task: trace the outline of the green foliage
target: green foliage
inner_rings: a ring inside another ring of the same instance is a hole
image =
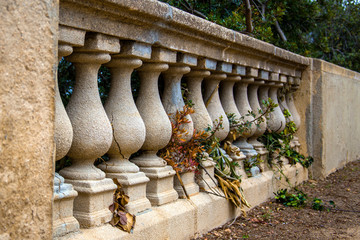
[[[223,128],[222,123],[223,125],[223,118],[221,117],[214,122],[214,127],[207,127],[206,132],[210,135],[203,141],[204,149],[215,162],[215,169],[219,176],[224,177],[229,177],[233,179],[241,179],[241,176],[236,174],[235,167],[239,165],[230,158],[228,154],[221,148],[220,141],[215,135],[216,132]]]
[[[288,189],[279,189],[275,195],[275,199],[279,202],[286,206],[291,207],[299,208],[305,206],[307,199],[307,195],[302,192],[303,191],[296,190],[296,193],[290,193],[286,190]]]
[[[293,121],[289,120],[290,113],[285,108],[284,115],[287,121],[285,128],[281,133],[275,133],[268,129],[266,131],[263,135],[258,138],[258,141],[262,142],[265,146],[269,153],[269,164],[272,166],[275,160],[281,164],[281,156],[286,157],[291,165],[299,163],[304,167],[308,168],[312,164],[314,160],[311,156],[306,157],[298,152],[293,148],[291,146],[291,142],[297,130],[296,126]]]
[[[312,204],[312,208],[315,210],[317,210],[322,211],[324,208],[324,204],[322,200],[315,197],[313,200]]]
[[[335,204],[334,201],[330,200],[327,205],[327,203],[326,203],[321,199],[315,197],[312,202],[312,209],[316,210],[321,211],[325,210],[330,211],[335,208]]]
[[[265,109],[265,111],[261,110],[263,109],[258,109],[257,113],[256,113],[252,111],[248,111],[248,113],[240,117],[240,118],[233,113],[227,113],[227,116],[229,120],[230,126],[231,129],[235,129],[236,130],[232,132],[234,136],[238,134],[242,134],[245,132],[249,131],[252,126],[252,124],[254,124],[259,128],[261,123],[263,123],[266,119],[267,121],[268,115],[269,113],[274,111],[274,110],[278,105],[279,104],[275,104],[271,98],[266,99],[268,100],[263,100],[262,103]],[[252,120],[247,120],[250,115],[254,119]]]

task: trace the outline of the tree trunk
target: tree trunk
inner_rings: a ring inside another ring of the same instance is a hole
[[[252,22],[252,14],[250,2],[249,0],[245,0],[246,10],[245,9],[246,23],[246,32],[251,33],[252,33],[253,29]]]

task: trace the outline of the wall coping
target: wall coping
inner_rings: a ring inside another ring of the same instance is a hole
[[[297,77],[301,77],[301,73],[310,63],[310,59],[299,55],[254,38],[226,28],[193,15],[156,0],[144,0],[140,1],[124,0],[60,0],[60,24],[66,26],[115,36],[121,39],[133,40],[182,52],[226,62],[253,67]]]
[[[313,59],[313,68],[316,72],[316,70],[321,70],[321,71],[333,74],[342,75],[340,76],[351,78],[355,80],[360,81],[360,73],[346,68],[340,66],[320,59]]]

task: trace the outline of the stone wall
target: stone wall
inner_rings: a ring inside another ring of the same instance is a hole
[[[58,0],[34,0],[30,1],[14,0],[0,2],[0,115],[0,235],[0,239],[51,239],[52,233],[52,208],[54,137],[54,87],[57,61]]]
[[[355,72],[321,60],[313,59],[311,66],[306,72],[301,89],[298,93],[298,97],[297,102],[304,116],[302,126],[306,126],[301,129],[302,141],[306,143],[303,149],[313,156],[315,161],[312,168],[313,177],[322,178],[342,167],[347,163],[360,158],[360,150],[359,146],[360,138],[360,114],[358,110],[360,106],[360,97],[359,93],[360,81],[360,74]]]
[[[325,177],[336,170],[342,167],[347,163],[360,158],[360,149],[359,145],[360,139],[360,121],[359,123],[360,114],[358,110],[360,106],[360,97],[359,93],[360,81],[360,74],[324,61],[313,59],[313,73],[312,80],[315,91],[312,97],[313,113],[313,132],[312,136],[313,154],[316,160],[313,169],[314,177]],[[310,136],[311,131],[307,134]]]

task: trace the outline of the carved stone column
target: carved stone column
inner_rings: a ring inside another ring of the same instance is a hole
[[[192,68],[191,72],[185,75],[185,77],[189,91],[189,95],[188,97],[194,104],[195,113],[191,116],[193,121],[195,130],[198,131],[202,131],[209,127],[212,127],[213,125],[211,118],[205,106],[202,95],[202,82],[205,77],[210,75],[210,70],[216,70],[216,61],[208,59],[200,59],[196,68]],[[212,180],[215,180],[214,173],[214,163],[212,159],[205,153],[204,161],[201,162],[201,166],[205,168],[205,170],[200,168],[199,174],[197,182],[201,190],[208,190],[218,185]]]
[[[251,107],[249,103],[247,89],[249,84],[254,83],[254,76],[257,76],[257,69],[251,68],[246,68],[246,78],[241,79],[240,83],[235,84],[234,95],[235,93],[235,101],[240,114],[243,116],[245,116],[243,120],[251,122],[255,119],[251,116],[246,116],[250,110],[252,111]],[[253,146],[246,141],[248,139],[255,133],[256,129],[256,125],[253,123],[250,128],[243,132],[243,137],[240,137],[238,142],[235,143],[241,150],[246,156],[249,161],[258,154],[254,149]]]
[[[259,103],[259,99],[258,94],[259,86],[261,86],[265,84],[265,80],[268,80],[269,76],[269,73],[263,70],[260,70],[258,76],[253,84],[250,84],[248,88],[248,92],[249,102],[253,112],[255,112],[254,113],[257,119],[261,115],[258,110],[262,109]],[[261,160],[264,162],[268,161],[267,160],[267,156],[268,152],[262,143],[261,143],[256,139],[259,137],[266,131],[266,118],[263,116],[261,120],[263,121],[256,128],[256,130],[253,136],[249,139],[249,143],[253,145],[255,149],[260,155]]]
[[[271,131],[279,133],[284,130],[286,122],[285,118],[281,110],[280,106],[274,107],[274,111],[269,114],[268,127]],[[283,84],[280,77],[280,82],[279,79],[279,75],[277,74],[272,74],[270,79],[273,83],[269,83],[269,96],[275,104],[279,104],[278,99],[278,91],[283,85]]]
[[[279,89],[283,88],[284,80],[284,76],[276,73],[272,73],[270,78],[271,82],[268,83],[269,87],[269,98],[271,98],[275,104],[279,104],[279,106],[275,108],[273,112],[269,114],[268,124],[268,128],[273,132],[279,133],[284,130],[286,124],[286,120],[280,107],[280,105],[278,101],[278,95]],[[285,157],[281,157],[280,160],[284,166],[285,165],[288,164],[288,159]]]
[[[138,69],[141,82],[139,94],[136,103],[141,116],[145,124],[146,130],[146,134],[145,141],[141,149],[143,150],[142,154],[131,161],[141,168],[139,169],[146,174],[150,181],[147,185],[147,197],[153,206],[158,205],[162,205],[173,201],[177,199],[178,195],[173,186],[173,179],[175,172],[172,167],[167,165],[166,161],[156,155],[157,151],[166,146],[171,137],[172,130],[170,121],[161,102],[158,86],[159,75],[170,67],[165,62],[172,63],[176,62],[176,53],[164,49],[156,48],[152,52],[151,62],[144,63],[142,67]]]
[[[144,173],[139,171],[139,167],[129,161],[130,155],[140,149],[144,142],[146,133],[144,123],[137,109],[132,95],[131,86],[131,75],[134,69],[142,66],[142,61],[138,58],[150,58],[151,50],[151,46],[132,42],[121,42],[122,49],[120,54],[112,56],[112,60],[105,65],[110,69],[112,77],[110,93],[105,106],[105,110],[113,128],[113,141],[108,153],[110,160],[98,166],[106,173],[107,178],[116,178],[122,186],[125,193],[129,196],[130,200],[125,207],[130,213],[135,214],[151,207],[150,201],[146,197],[146,185],[149,180]],[[141,51],[136,50],[141,49]]]
[[[228,136],[229,132],[229,122],[227,117],[223,109],[221,104],[218,90],[220,82],[226,78],[226,74],[220,73],[212,73],[211,75],[205,78],[204,85],[204,94],[203,98],[210,116],[214,124],[218,123],[222,117],[222,127],[214,135],[219,138],[220,141],[222,141]]]
[[[79,223],[73,216],[73,204],[74,198],[79,195],[73,188],[71,184],[64,183],[64,178],[55,172],[54,185],[53,223],[53,236],[58,237],[68,233],[78,231],[79,229]],[[56,81],[55,88],[55,134],[56,154],[55,159],[59,160],[65,156],[70,149],[73,137],[73,131],[72,126],[61,99],[58,84]],[[60,63],[62,57],[70,55],[73,51],[73,46],[80,46],[84,44],[85,32],[61,26],[60,25],[59,30],[58,59]]]
[[[293,117],[290,112],[289,108],[286,101],[286,95],[288,95],[290,90],[289,79],[291,77],[288,77],[288,79],[287,83],[285,83],[283,87],[278,90],[278,99],[279,105],[283,113],[286,109],[290,114],[290,116],[289,116],[287,121],[293,121]]]
[[[169,69],[162,73],[164,80],[164,89],[162,97],[162,102],[166,113],[170,116],[170,120],[172,120],[172,115],[175,115],[177,111],[182,111],[185,104],[182,97],[181,86],[181,80],[184,74],[189,73],[191,69],[189,66],[193,66],[197,64],[197,58],[190,55],[178,53],[178,58],[177,64],[170,65]],[[184,124],[183,127],[188,133],[182,137],[187,141],[191,139],[194,129],[192,119],[190,115],[186,116],[190,123]]]
[[[185,104],[183,100],[181,89],[181,80],[183,75],[190,72],[190,66],[197,66],[197,58],[189,54],[177,53],[177,63],[170,65],[169,69],[161,74],[164,76],[164,89],[162,97],[162,101],[164,108],[166,112],[169,115],[171,122],[177,111],[182,111]],[[181,178],[186,191],[189,196],[193,195],[199,192],[199,186],[195,182],[195,172],[191,171],[185,171],[180,174]],[[193,134],[194,128],[191,116],[187,115],[186,117],[189,122],[182,125],[182,128],[186,130],[186,134],[183,134],[182,138],[189,142]],[[180,198],[185,198],[185,194],[183,189],[177,176],[175,176],[174,181],[174,187],[178,194]]]
[[[240,122],[241,115],[238,110],[236,105],[233,92],[234,92],[234,85],[241,80],[240,74],[243,69],[245,74],[245,68],[240,66],[234,65],[231,74],[227,74],[227,78],[221,82],[220,87],[220,97],[222,106],[226,113],[233,113],[236,120]],[[236,145],[232,144],[230,148],[234,148],[234,151],[239,152],[239,154],[229,154],[233,161],[237,162],[239,166],[235,170],[237,175],[242,176],[242,179],[247,178],[247,176],[244,170],[243,160],[247,158],[240,150]],[[236,134],[235,137],[236,138],[234,141],[234,135],[230,133],[227,138],[230,143],[237,141],[241,134]],[[232,130],[235,131],[235,129]]]
[[[97,75],[101,64],[110,61],[110,57],[109,53],[114,53],[119,52],[120,48],[118,39],[104,35],[90,33],[86,35],[85,46],[77,49],[68,59],[75,64],[76,72],[76,84],[72,96],[66,109],[73,127],[74,132],[72,145],[69,151],[68,155],[72,160],[72,165],[60,171],[66,182],[72,184],[79,195],[74,202],[74,215],[77,219],[82,227],[92,227],[111,221],[112,215],[108,208],[113,201],[113,191],[117,188],[111,179],[105,178],[105,173],[94,166],[94,161],[107,152],[111,145],[112,141],[112,128],[106,114],[101,102],[98,90],[97,81]]]
[[[297,128],[299,129],[301,125],[301,122],[300,115],[299,115],[294,102],[294,97],[293,95],[295,91],[299,88],[300,80],[300,78],[289,78],[290,91],[286,94],[286,102],[291,115],[292,115],[292,118]],[[300,145],[298,138],[299,137],[294,136],[294,139],[293,139],[296,151],[299,151]]]
[[[278,97],[279,105],[285,117],[285,111],[288,111],[289,115],[290,114],[286,120],[286,123],[290,122],[288,121],[293,121],[293,117],[287,105],[286,99],[286,95],[289,94],[290,89],[290,85],[289,82],[293,82],[293,78],[291,77],[282,76],[284,80],[287,79],[287,82],[285,82],[283,87],[278,90]],[[296,148],[296,146],[293,138],[290,142],[290,147],[294,149]]]

